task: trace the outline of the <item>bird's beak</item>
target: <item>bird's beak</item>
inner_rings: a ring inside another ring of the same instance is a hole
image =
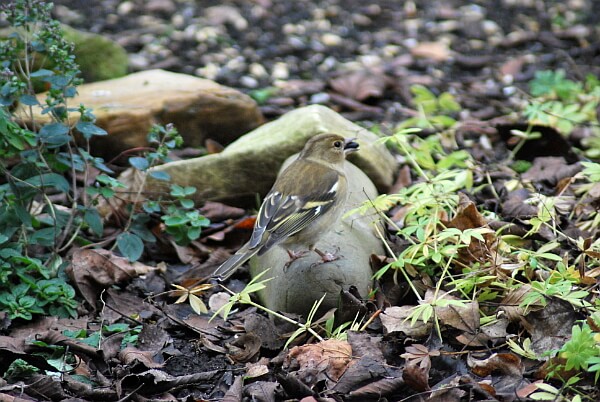
[[[357,138],[350,138],[345,140],[344,148],[345,154],[346,154],[357,151],[359,148],[359,144],[354,140]]]

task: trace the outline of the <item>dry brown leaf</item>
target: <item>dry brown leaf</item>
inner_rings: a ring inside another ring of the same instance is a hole
[[[564,157],[537,157],[533,162],[533,166],[521,175],[522,179],[529,181],[536,182],[545,181],[553,185],[557,184],[562,179],[573,176],[583,168],[580,164],[574,164],[568,165]]]
[[[422,42],[418,44],[410,50],[412,55],[417,58],[425,58],[433,60],[437,62],[442,62],[448,60],[451,56],[451,51],[446,43],[439,41],[435,42]]]
[[[419,392],[427,391],[430,389],[428,381],[429,377],[429,372],[431,368],[431,356],[439,356],[440,352],[437,350],[430,351],[426,346],[419,344],[414,344],[405,348],[405,353],[400,356],[408,360],[407,361],[402,376],[407,385]]]
[[[164,365],[159,363],[154,362],[153,357],[153,353],[150,351],[143,351],[131,346],[129,346],[122,350],[119,354],[119,359],[123,364],[127,365],[134,364],[138,362],[147,368],[160,368]]]
[[[524,399],[531,394],[536,391],[540,389],[537,385],[539,383],[543,383],[542,379],[537,381],[526,385],[516,391],[516,395],[518,398],[522,398]]]
[[[524,189],[525,188],[512,191],[508,194],[506,199],[502,204],[502,208],[503,218],[506,220],[510,220],[510,218],[517,219],[527,219],[537,215],[537,207],[533,205],[524,202],[531,196],[530,190]]]
[[[126,258],[117,256],[108,250],[98,249],[94,250],[80,249],[74,252],[72,258],[71,263],[65,270],[78,289],[86,301],[95,309],[98,298],[102,290],[119,283],[127,281],[151,271],[163,271],[167,268],[164,263],[160,263],[155,267],[150,266],[137,262],[130,263]]]
[[[399,377],[386,377],[369,383],[348,393],[349,400],[359,401],[382,400],[386,400],[381,396],[394,394],[405,386],[405,382],[403,378]]]
[[[269,373],[268,362],[262,361],[266,359],[261,359],[261,362],[255,363],[248,363],[246,366],[246,373],[244,377],[250,379],[259,377]]]
[[[443,306],[436,302],[437,305],[434,305],[434,310],[437,317],[443,324],[460,330],[472,334],[476,333],[479,328],[479,306],[477,301],[463,303],[464,307],[454,305],[450,304]],[[435,291],[430,289],[425,294],[424,302],[428,303],[434,303]],[[437,300],[443,299],[456,301],[461,300],[449,294],[437,294]]]
[[[524,366],[519,356],[511,353],[495,353],[486,359],[478,360],[469,355],[467,359],[467,363],[473,372],[480,377],[485,377],[492,374],[493,372],[497,372],[514,377],[521,377],[524,370]]]
[[[352,348],[348,342],[334,339],[330,339],[314,344],[304,345],[295,347],[290,350],[285,359],[284,367],[290,367],[299,366],[298,373],[300,380],[311,386],[322,379],[328,379],[336,382],[344,373],[352,361]]]
[[[225,394],[222,399],[222,402],[242,402],[242,394],[243,384],[244,380],[242,375],[238,375],[240,376],[236,376],[234,381]]]
[[[476,205],[463,193],[459,193],[459,205],[458,210],[455,216],[451,221],[442,223],[449,228],[456,228],[462,231],[469,229],[484,228],[489,230],[487,222],[477,209]],[[494,244],[497,237],[491,231],[482,235],[485,242],[472,238],[468,247],[459,249],[458,253],[458,257],[461,262],[468,264],[475,262],[487,262],[498,263]]]
[[[508,76],[514,77],[521,72],[526,60],[526,57],[516,57],[510,59],[500,66],[499,71],[503,77]]]
[[[385,88],[385,80],[383,75],[369,70],[363,70],[359,71],[355,71],[330,80],[330,85],[334,90],[347,97],[360,101],[370,98],[378,98],[382,96]]]
[[[414,306],[393,306],[385,309],[385,310],[380,316],[381,321],[386,333],[401,332],[410,337],[415,338],[422,338],[427,336],[431,332],[432,326],[431,322],[424,323],[423,321],[419,320],[412,327],[410,317],[414,310]]]
[[[521,307],[522,302],[524,301],[526,297],[532,290],[530,284],[524,284],[524,285],[511,289],[506,295],[500,303],[501,307],[498,309],[505,312],[507,318],[511,321],[519,321],[530,312],[539,310],[543,308],[542,303],[533,303],[525,307]]]
[[[405,382],[409,387],[418,392],[424,392],[430,390],[430,387],[428,381],[429,377],[429,373],[431,366],[431,361],[427,359],[428,364],[424,365],[418,364],[414,362],[409,361],[405,366],[403,372],[402,377]]]
[[[207,201],[201,209],[200,207],[200,213],[207,218],[212,222],[220,222],[229,219],[236,219],[240,218],[244,216],[246,212],[244,209],[230,206],[219,202]]]
[[[248,362],[253,360],[259,353],[261,345],[261,341],[260,337],[252,333],[245,333],[236,339],[231,343],[226,345],[230,358],[237,362]]]

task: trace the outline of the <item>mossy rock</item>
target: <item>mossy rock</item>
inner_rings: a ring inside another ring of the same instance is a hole
[[[105,80],[122,77],[128,73],[128,55],[124,48],[113,41],[103,36],[76,30],[64,25],[62,26],[66,40],[74,43],[74,54],[82,72],[82,77],[85,82],[92,82]]]
[[[129,62],[127,53],[124,48],[110,39],[100,35],[85,32],[77,30],[63,24],[62,27],[65,39],[69,42],[73,42],[74,48],[73,53],[80,68],[81,72],[81,76],[85,82],[90,82],[101,81],[121,77],[127,74],[128,70]],[[33,79],[34,87],[35,91],[39,93],[48,89],[44,82],[39,79]],[[0,40],[8,38],[13,31],[12,27],[0,30]],[[54,66],[47,64],[35,63],[33,67],[33,71],[43,68],[52,70]],[[36,62],[45,59],[41,57],[35,57]]]

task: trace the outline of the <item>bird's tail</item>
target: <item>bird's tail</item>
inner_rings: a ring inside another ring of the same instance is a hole
[[[228,278],[242,265],[253,256],[261,249],[259,248],[255,248],[251,250],[246,245],[241,248],[232,256],[218,267],[213,273],[212,277],[220,281],[226,280]]]

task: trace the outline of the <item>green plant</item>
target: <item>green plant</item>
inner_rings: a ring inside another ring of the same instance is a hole
[[[539,125],[549,126],[554,128],[565,136],[570,134],[576,126],[588,125],[592,135],[582,141],[586,156],[592,158],[600,156],[597,146],[600,141],[600,127],[597,117],[596,110],[600,102],[600,80],[592,75],[588,75],[584,82],[578,82],[568,79],[563,69],[555,71],[538,71],[530,84],[530,92],[533,97],[524,108],[523,113],[527,119],[530,126]]]
[[[272,87],[265,88],[253,90],[248,93],[250,97],[254,99],[259,105],[264,105],[267,101],[278,93],[279,89]]]
[[[198,238],[201,229],[210,222],[193,209],[192,201],[184,199],[191,190],[173,190],[177,205],[168,200],[148,201],[141,210],[135,209],[145,186],[140,187],[121,231],[105,240],[103,221],[97,208],[101,200],[119,196],[117,191],[125,185],[110,176],[113,172],[101,159],[90,154],[90,139],[108,134],[96,125],[94,113],[83,105],[70,105],[81,81],[72,46],[64,38],[59,23],[51,18],[52,4],[34,0],[17,0],[1,8],[14,32],[0,42],[0,198],[0,306],[10,311],[10,317],[30,319],[34,314],[75,315],[74,290],[67,282],[64,270],[67,263],[61,257],[74,245],[91,245],[100,241],[111,242],[131,261],[139,259],[144,251],[144,243],[156,240],[146,226],[155,212],[165,216],[166,231],[182,244]],[[129,158],[131,165],[144,173],[144,183],[147,176],[160,180],[169,180],[168,174],[151,168],[168,160],[169,151],[183,143],[174,126],[154,126],[148,136],[150,148],[144,155]],[[41,85],[47,90],[44,95],[36,95],[35,89]]]
[[[143,252],[143,241],[154,242],[156,237],[145,226],[148,219],[147,214],[159,213],[165,226],[165,231],[180,245],[186,245],[200,236],[202,228],[210,224],[209,220],[194,209],[194,201],[188,198],[196,192],[195,188],[187,186],[183,187],[176,184],[170,184],[170,193],[171,199],[147,199],[142,202],[142,196],[148,177],[161,181],[169,182],[171,178],[166,171],[152,169],[162,163],[170,161],[167,153],[183,144],[183,140],[174,126],[168,123],[166,126],[154,125],[148,135],[148,141],[152,148],[141,156],[129,157],[129,164],[142,173],[142,180],[129,211],[129,218],[122,233],[117,239],[117,245],[122,253],[132,261],[137,260]],[[134,207],[141,202],[142,208],[142,212],[137,212]]]
[[[444,92],[437,96],[427,88],[421,85],[414,85],[409,89],[414,96],[413,100],[418,112],[416,115],[404,121],[399,125],[398,129],[411,127],[426,128],[437,128],[446,129],[456,125],[456,119],[447,115],[459,112],[462,109],[455,99],[453,95],[448,92]]]
[[[78,330],[63,330],[64,335],[96,348],[100,348],[102,339],[110,335],[117,333],[121,333],[125,334],[121,343],[121,348],[123,348],[130,344],[135,346],[137,343],[138,337],[142,329],[142,325],[137,325],[133,327],[128,324],[122,323],[117,323],[109,325],[103,325],[101,329],[102,330],[89,332],[90,331],[84,329]],[[44,344],[38,344],[38,346],[48,346]]]
[[[269,309],[252,300],[251,295],[265,288],[265,283],[272,279],[261,280],[260,278],[268,272],[264,271],[254,277],[242,291],[235,293],[224,287],[223,288],[232,295],[228,301],[217,311],[213,315],[211,320],[220,314],[226,320],[235,304],[244,304],[252,306],[264,311],[268,314],[274,317],[285,321],[299,327],[288,339],[284,347],[286,348],[300,335],[307,332],[320,341],[324,340],[316,331],[313,327],[321,321],[313,322],[316,313],[326,295],[314,303],[308,315],[305,323],[294,320],[278,312]]]
[[[563,346],[559,351],[559,356],[565,360],[564,370],[588,370],[591,358],[600,358],[600,348],[598,343],[595,338],[596,335],[587,324],[583,324],[582,326],[576,325],[572,327],[572,331],[571,338]]]
[[[365,213],[372,208],[381,211],[385,211],[397,204],[403,205],[405,209],[402,228],[398,228],[397,234],[410,243],[400,254],[395,256],[394,261],[380,270],[375,276],[379,278],[389,269],[401,270],[418,268],[429,272],[436,267],[444,264],[447,259],[455,255],[458,249],[470,243],[471,239],[481,238],[486,229],[480,228],[463,232],[457,229],[443,228],[442,217],[455,214],[458,203],[458,190],[472,188],[472,173],[469,168],[472,164],[469,154],[461,151],[446,152],[438,136],[433,136],[423,139],[414,135],[420,129],[404,129],[384,139],[406,157],[417,173],[420,180],[408,187],[403,188],[396,194],[382,195],[358,208],[356,212]]]
[[[167,207],[166,214],[161,217],[166,227],[166,232],[172,235],[177,244],[186,245],[191,241],[195,240],[200,237],[202,227],[206,227],[211,223],[208,219],[200,214],[197,210],[194,210],[194,202],[186,197],[192,195],[197,190],[193,187],[183,187],[176,185],[172,185],[170,194],[176,199],[178,204],[172,204]]]
[[[575,395],[572,399],[566,398],[563,394],[565,390],[563,389],[559,389],[549,384],[541,382],[537,382],[536,387],[541,391],[536,391],[530,395],[530,398],[534,400],[544,401],[563,402],[581,402],[582,400],[580,395]],[[575,376],[566,381],[565,388],[569,387],[579,381],[579,377]]]
[[[11,317],[30,319],[33,314],[75,315],[74,290],[66,281],[62,272],[64,265],[60,256],[73,242],[87,231],[101,233],[102,226],[98,213],[77,182],[76,177],[82,173],[87,179],[91,166],[105,173],[112,173],[100,158],[92,157],[89,152],[89,140],[94,136],[107,134],[94,124],[95,116],[83,106],[75,108],[69,107],[69,99],[75,96],[77,87],[80,83],[78,67],[72,55],[72,46],[64,40],[59,24],[50,17],[51,4],[30,0],[18,0],[2,8],[14,32],[0,42],[0,56],[2,71],[0,75],[0,156],[0,231],[3,235],[0,245],[0,264],[9,270],[3,272],[0,285],[0,302],[9,309]],[[68,206],[60,207],[50,198],[57,193],[63,193]],[[34,89],[39,82],[48,89],[43,100],[35,96]],[[75,132],[81,136],[83,143],[81,147],[74,141]],[[29,255],[35,247],[36,259]]]

